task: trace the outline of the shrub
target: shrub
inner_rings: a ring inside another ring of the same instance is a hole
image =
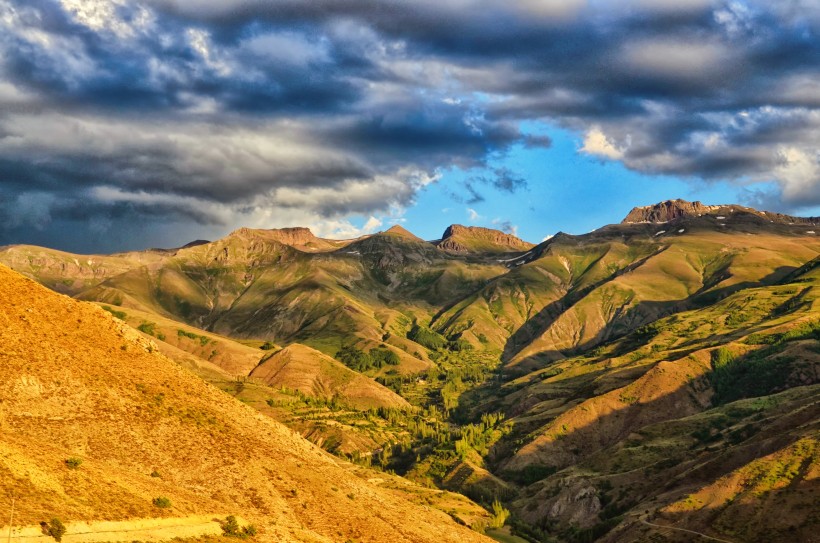
[[[103,309],[111,314],[115,317],[121,320],[125,320],[127,316],[126,312],[115,310],[109,306],[102,306]]]
[[[75,457],[70,457],[64,461],[66,466],[70,469],[74,470],[78,469],[83,462],[83,460],[79,458]]]
[[[725,347],[721,347],[711,352],[711,361],[713,369],[718,369],[722,367],[732,363],[735,359],[735,355],[729,348]]]
[[[41,522],[41,527],[44,534],[52,537],[59,543],[66,531],[66,527],[61,521],[61,520],[55,517],[51,519],[51,521],[47,523],[45,522]]]
[[[168,498],[163,496],[159,496],[152,500],[153,505],[158,508],[165,509],[169,508],[172,506],[171,502]]]
[[[489,522],[489,526],[492,528],[499,528],[503,526],[510,515],[509,510],[505,509],[499,501],[498,499],[495,499],[492,504],[491,508],[493,513],[492,517]]]
[[[140,331],[147,334],[157,338],[162,341],[165,340],[166,336],[163,333],[156,330],[156,323],[144,321],[136,328]]]
[[[267,341],[259,348],[262,350],[271,350],[275,348],[275,345],[269,341]]]
[[[239,523],[234,515],[229,515],[221,524],[221,528],[225,537],[234,537],[242,539],[255,536],[257,532],[255,525],[248,525],[244,527],[240,527]]]

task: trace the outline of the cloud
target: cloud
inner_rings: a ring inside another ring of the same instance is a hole
[[[515,236],[517,236],[518,226],[513,224],[508,220],[504,220],[497,218],[492,220],[492,224],[496,226],[500,230],[505,233]]]
[[[475,210],[471,208],[467,208],[466,210],[468,217],[470,221],[475,222],[482,219],[483,217]]]
[[[255,220],[325,221],[327,231],[352,232],[348,226],[413,204],[418,191],[448,169],[474,172],[455,199],[469,206],[485,200],[490,192],[516,193],[528,188],[521,174],[489,166],[516,146],[549,148],[550,138],[523,133],[521,123],[550,122],[582,135],[581,152],[621,162],[635,171],[703,180],[733,180],[752,191],[764,186],[772,202],[787,209],[818,201],[817,150],[820,146],[820,76],[816,60],[820,55],[820,8],[813,1],[767,2],[760,0],[616,0],[611,2],[463,0],[457,2],[381,0],[223,0],[143,0],[0,0],[0,179],[6,208],[29,205],[39,235],[81,244],[94,236],[86,216],[123,233],[120,241],[134,242],[149,234],[154,241],[198,231],[218,233]],[[14,218],[3,223],[0,242],[18,240],[24,223]]]
[[[613,145],[599,127],[592,127],[586,134],[583,141],[583,146],[578,150],[591,155],[595,155],[611,159],[623,159],[624,153]]]
[[[371,233],[376,231],[382,226],[383,222],[375,217],[371,216],[367,221],[362,228],[362,232],[367,233]]]

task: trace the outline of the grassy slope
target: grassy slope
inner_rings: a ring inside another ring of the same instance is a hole
[[[515,505],[519,516],[533,525],[567,537],[592,537],[618,525],[606,538],[613,541],[648,538],[650,533],[668,533],[638,521],[645,510],[656,516],[653,522],[691,528],[719,537],[747,539],[765,526],[768,541],[793,541],[796,533],[810,534],[819,520],[805,504],[818,498],[816,446],[820,416],[820,335],[815,331],[820,313],[820,273],[816,268],[787,279],[784,284],[741,290],[713,305],[660,319],[650,330],[632,334],[585,355],[568,358],[510,382],[487,396],[486,410],[500,408],[514,415],[515,432],[495,448],[496,472],[525,484]],[[784,520],[772,523],[768,517],[775,502]],[[731,354],[720,372],[718,351]],[[766,489],[756,489],[760,478],[765,479]]]

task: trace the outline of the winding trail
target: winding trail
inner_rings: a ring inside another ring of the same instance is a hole
[[[66,522],[66,532],[62,539],[63,543],[89,543],[131,541],[153,542],[168,541],[176,537],[185,538],[212,534],[217,535],[222,533],[220,522],[223,518],[218,515],[199,515],[185,517],[134,519],[122,521]],[[51,536],[44,535],[39,525],[13,526],[9,540],[9,526],[0,527],[0,541],[15,543],[55,543]]]
[[[672,530],[684,532],[697,535],[706,539],[723,543],[737,543],[732,541],[727,540],[713,537],[699,532],[687,529],[663,525],[656,524],[648,521],[644,519],[638,519],[643,523],[653,527]]]

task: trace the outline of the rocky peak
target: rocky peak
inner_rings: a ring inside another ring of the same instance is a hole
[[[692,216],[697,216],[705,214],[720,208],[722,206],[711,206],[705,205],[698,201],[690,202],[680,199],[663,201],[653,205],[633,208],[622,222],[622,224],[648,222],[651,223],[663,223],[683,217]]]
[[[445,230],[441,240],[437,243],[438,247],[446,251],[459,253],[472,252],[509,252],[529,250],[533,245],[514,236],[498,230],[480,227],[452,224]]]
[[[424,241],[419,238],[400,225],[396,224],[387,230],[383,232],[385,234],[394,235],[403,237],[419,241]]]

